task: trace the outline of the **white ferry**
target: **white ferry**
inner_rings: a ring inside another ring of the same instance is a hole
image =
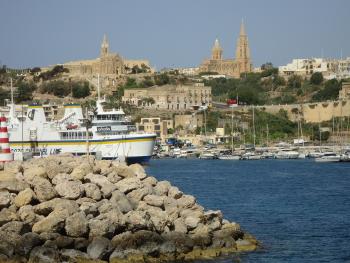
[[[43,107],[39,105],[33,105],[29,106],[26,116],[15,116],[13,100],[10,106],[10,111],[8,121],[9,140],[11,151],[15,154],[18,152],[32,152],[43,157],[54,154],[67,153],[71,153],[75,155],[84,155],[88,153],[92,155],[96,155],[103,159],[116,159],[125,160],[129,163],[141,163],[149,161],[152,155],[156,137],[156,134],[144,133],[137,133],[135,127],[126,117],[123,109],[104,110],[102,104],[105,100],[98,97],[96,104],[97,108],[95,112],[90,112],[86,114],[88,118],[84,118],[81,106],[77,104],[68,104],[64,106],[65,110],[64,116],[61,120],[55,121],[47,122],[44,112]]]

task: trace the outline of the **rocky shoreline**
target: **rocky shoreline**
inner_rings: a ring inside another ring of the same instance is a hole
[[[92,157],[75,157],[68,155],[63,155],[21,162],[6,163],[0,172],[0,261],[25,262],[100,262],[107,261],[116,263],[184,261],[196,259],[208,259],[231,253],[254,250],[259,246],[257,240],[249,234],[241,230],[239,224],[225,220],[220,211],[206,211],[196,201],[195,197],[185,194],[167,181],[157,181],[154,177],[146,175],[142,166],[137,164],[129,165],[114,161],[96,160]]]

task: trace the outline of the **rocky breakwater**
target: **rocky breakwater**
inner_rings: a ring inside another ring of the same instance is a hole
[[[10,260],[18,262],[86,262],[92,261],[129,262],[163,262],[175,260],[183,261],[202,258],[211,258],[228,253],[255,250],[258,244],[254,237],[242,231],[238,224],[224,220],[221,211],[206,211],[196,201],[195,197],[185,194],[167,181],[157,181],[153,176],[147,176],[142,166],[135,164],[128,166],[123,163],[90,159],[86,157],[75,157],[66,155],[5,164],[0,173],[0,261]]]

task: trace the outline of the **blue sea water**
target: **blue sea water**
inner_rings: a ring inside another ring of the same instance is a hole
[[[186,193],[194,195],[200,204],[207,209],[220,209],[228,220],[238,222],[243,229],[251,233],[263,244],[263,248],[256,252],[242,254],[214,260],[214,262],[226,263],[238,262],[242,263],[249,262],[350,262],[350,163],[316,163],[311,160],[270,160],[248,161],[181,159],[163,159],[161,160],[152,160],[146,169],[149,174],[154,176],[159,180],[168,180]]]

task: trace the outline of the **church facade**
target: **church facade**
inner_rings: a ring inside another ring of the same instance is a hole
[[[68,68],[70,74],[75,75],[94,75],[98,74],[103,75],[111,75],[118,76],[124,73],[124,63],[122,57],[118,54],[114,53],[110,53],[109,48],[109,43],[105,34],[101,46],[100,53],[100,57],[92,60],[84,60],[68,62],[63,64],[64,68]]]
[[[104,35],[100,50],[100,57],[90,60],[83,60],[68,62],[62,65],[69,70],[69,75],[82,75],[97,76],[97,74],[108,77],[117,77],[124,74],[128,73],[127,70],[129,68],[135,66],[141,67],[143,65],[147,66],[151,71],[152,69],[148,60],[126,60],[122,58],[119,54],[115,53],[111,53],[109,47],[109,43],[106,35]]]
[[[199,68],[199,72],[216,72],[216,73],[233,77],[238,78],[240,77],[241,73],[252,72],[252,66],[249,47],[248,39],[243,22],[242,23],[240,29],[240,33],[237,41],[236,52],[236,59],[223,59],[223,50],[220,45],[218,39],[215,40],[212,50],[211,58],[203,61]]]

